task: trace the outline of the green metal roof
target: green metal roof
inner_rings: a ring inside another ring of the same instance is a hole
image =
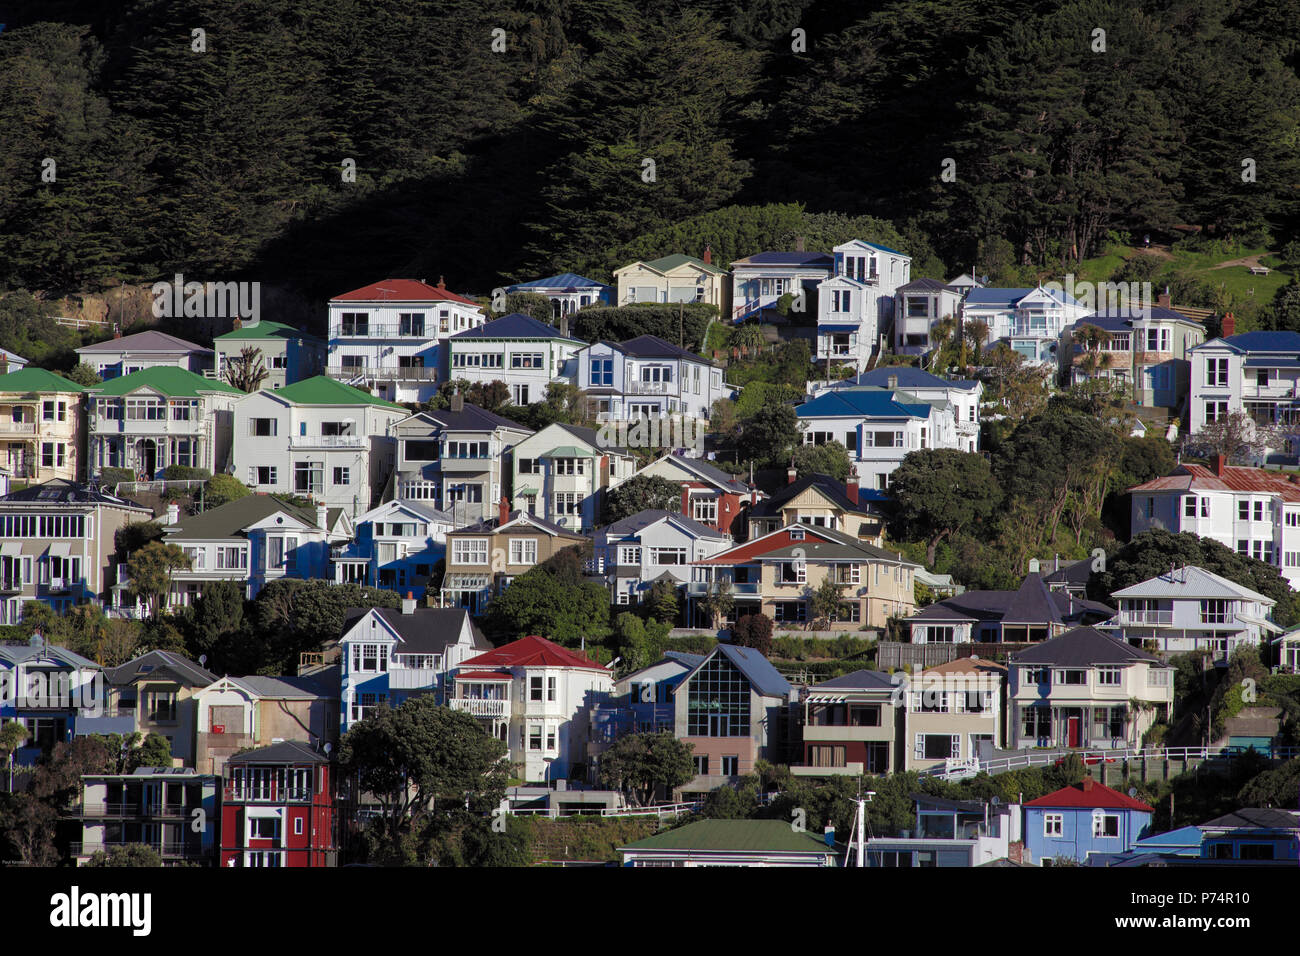
[[[59,392],[68,392],[81,393],[87,391],[83,387],[49,370],[29,366],[0,376],[0,393]]]
[[[222,381],[207,378],[176,366],[156,366],[112,379],[90,389],[94,394],[104,396],[122,396],[141,388],[152,388],[170,397],[197,397],[202,394],[215,392],[239,395],[245,394],[239,389]]]
[[[251,340],[284,339],[302,338],[316,341],[320,341],[317,337],[281,323],[261,321],[255,325],[240,328],[216,337],[216,342]]]
[[[627,845],[619,850],[748,851],[759,853],[817,853],[829,854],[835,852],[823,841],[806,832],[795,832],[788,822],[780,820],[710,820],[700,821],[659,833]]]
[[[589,450],[585,450],[575,446],[560,446],[538,456],[541,458],[589,458],[594,457],[597,453]]]
[[[274,394],[296,404],[305,405],[355,405],[362,404],[406,411],[403,406],[381,399],[354,387],[323,375],[310,378],[278,389]]]

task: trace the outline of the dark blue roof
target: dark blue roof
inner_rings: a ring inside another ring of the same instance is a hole
[[[829,416],[852,417],[882,417],[891,418],[904,417],[929,418],[930,406],[924,403],[905,404],[896,400],[890,391],[831,390],[824,393],[816,398],[797,407],[795,412],[799,418]]]
[[[965,300],[965,306],[1004,308],[1014,308],[1020,301],[1039,290],[1032,288],[972,288]],[[1070,305],[1080,304],[1064,291],[1057,293],[1044,289],[1043,291],[1060,303]]]
[[[1255,331],[1234,335],[1221,340],[1238,351],[1247,352],[1259,351],[1264,352],[1293,352],[1300,353],[1300,333],[1287,331]]]
[[[573,341],[580,341],[568,336],[564,336],[554,327],[531,316],[520,313],[512,313],[475,328],[452,335],[451,339],[489,339],[512,338],[529,339],[548,338],[567,339]]]
[[[828,269],[833,268],[833,258],[830,254],[818,252],[778,251],[766,251],[757,253],[746,258],[733,262],[733,267],[737,264],[766,265],[778,265],[812,267],[824,267]]]
[[[584,288],[605,289],[610,287],[603,284],[570,272],[566,272],[557,275],[516,284],[506,287],[507,292],[542,288],[553,289],[577,289]]]

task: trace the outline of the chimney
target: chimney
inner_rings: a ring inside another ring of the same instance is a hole
[[[322,529],[327,529],[328,525],[328,510],[325,504],[321,503],[316,505],[316,518],[317,526]]]
[[[509,522],[510,508],[509,500],[503,495],[500,500],[499,505],[499,523],[498,527],[505,525]]]
[[[757,495],[757,488],[751,486],[750,493],[750,506],[752,507],[756,506],[758,502]]]
[[[690,485],[683,483],[682,487],[681,504],[681,512],[683,516],[690,516]]]
[[[792,485],[797,480],[797,472],[793,464],[788,468],[787,475],[787,484]]]
[[[1217,454],[1211,457],[1211,467],[1217,477],[1222,477],[1225,469],[1227,460],[1225,455]]]
[[[1084,792],[1089,792],[1093,790],[1095,785],[1093,778],[1089,775],[1084,778],[1082,782],[1082,788]]]
[[[560,317],[559,328],[560,335],[566,337],[570,335],[569,313],[565,313]]]
[[[1224,315],[1222,322],[1221,337],[1226,338],[1235,334],[1235,316],[1230,312]]]
[[[174,502],[167,504],[166,517],[166,524],[173,525],[177,523],[179,519],[179,505]]]
[[[1157,296],[1157,305],[1168,310],[1171,306],[1171,299],[1168,285],[1166,286],[1163,292]]]
[[[847,496],[855,505],[859,504],[859,479],[856,473],[851,473],[848,478],[846,484],[846,490]]]
[[[887,385],[890,390],[895,390],[898,386],[898,379],[897,375],[890,375],[887,379]]]
[[[438,290],[445,290],[446,288],[445,281],[444,277],[440,275],[437,285]]]
[[[464,397],[457,389],[453,394],[450,401],[450,410],[454,412],[463,412],[464,408]]]
[[[411,615],[415,612],[417,604],[412,592],[408,591],[401,602],[401,613],[404,615]]]
[[[710,245],[707,244],[702,256],[702,261],[706,264],[712,265],[712,254]]]
[[[800,252],[805,252],[805,237],[801,235],[795,237],[795,251]]]

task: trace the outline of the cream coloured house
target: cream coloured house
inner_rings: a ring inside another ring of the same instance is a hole
[[[1005,665],[975,657],[963,657],[931,668],[912,678],[907,685],[903,756],[904,770],[922,771],[954,761],[978,760],[980,744],[985,742],[1001,748],[1004,738],[1004,703],[1007,669]]]
[[[61,376],[42,368],[28,367],[0,375],[0,445],[4,446],[0,467],[10,478],[41,482],[56,479],[76,480],[79,476],[83,444],[84,388]]]
[[[702,259],[682,254],[675,254],[649,261],[636,261],[613,271],[617,286],[617,304],[621,306],[636,303],[708,303],[722,310],[724,303],[724,293],[727,283],[727,273],[713,265],[711,251],[706,248]]]

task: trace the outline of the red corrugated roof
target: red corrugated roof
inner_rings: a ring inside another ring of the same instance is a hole
[[[477,306],[472,300],[454,293],[444,288],[439,288],[417,280],[405,279],[385,279],[335,297],[330,301],[367,301],[417,302],[435,300],[449,300]]]
[[[691,563],[698,565],[709,565],[714,564],[728,566],[747,562],[775,550],[804,542],[810,537],[825,541],[832,541],[831,537],[818,535],[813,528],[805,527],[805,536],[801,539],[795,539],[791,537],[788,529],[782,529],[709,558]]]
[[[1064,788],[1026,803],[1025,807],[1102,809],[1122,809],[1154,812],[1153,808],[1137,800],[1095,781],[1089,777],[1079,784]]]
[[[464,661],[462,666],[488,668],[526,666],[575,667],[603,671],[607,670],[585,656],[538,636],[529,636]]]
[[[1281,473],[1255,468],[1236,466],[1224,466],[1222,477],[1216,474],[1212,468],[1194,464],[1182,464],[1169,475],[1131,488],[1130,492],[1157,491],[1221,491],[1274,494],[1289,502],[1300,502],[1300,484],[1294,483]]]

